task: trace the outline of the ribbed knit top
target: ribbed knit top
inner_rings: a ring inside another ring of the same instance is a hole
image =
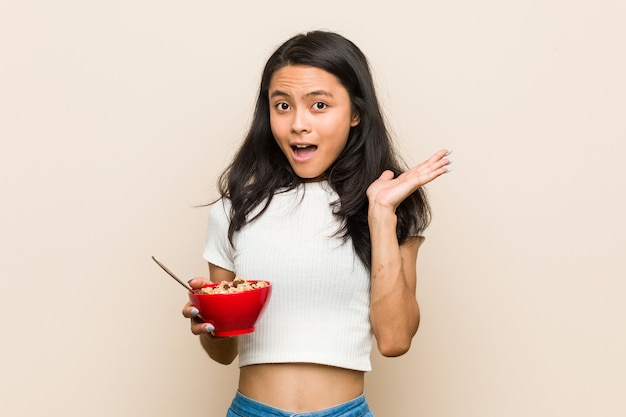
[[[239,366],[262,363],[308,362],[364,371],[371,370],[370,355],[372,344],[372,333],[369,318],[369,296],[370,274],[355,253],[351,240],[344,241],[335,234],[341,226],[329,205],[339,198],[327,182],[305,183],[292,190],[275,194],[267,210],[259,217],[235,233],[232,247],[228,239],[230,200],[223,199],[211,207],[209,218],[204,257],[208,262],[232,271],[248,280],[269,280],[273,286],[271,299],[259,320],[253,333],[239,336]]]

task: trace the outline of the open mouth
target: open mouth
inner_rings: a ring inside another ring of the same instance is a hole
[[[294,157],[295,161],[305,161],[312,158],[318,147],[315,145],[292,145],[291,147]]]

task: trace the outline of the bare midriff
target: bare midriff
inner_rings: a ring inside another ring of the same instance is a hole
[[[317,411],[350,401],[363,393],[364,385],[364,372],[323,365],[306,363],[286,363],[282,364],[262,364],[245,366],[240,368],[239,390],[242,394],[257,401],[282,409],[299,413]]]

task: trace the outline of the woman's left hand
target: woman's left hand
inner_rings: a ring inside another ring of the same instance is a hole
[[[371,184],[367,190],[367,195],[370,205],[375,204],[391,208],[394,212],[398,205],[414,192],[420,187],[432,181],[441,175],[449,171],[448,165],[452,162],[447,157],[451,152],[447,150],[440,150],[427,160],[394,178],[393,172],[388,170],[383,172],[380,177]]]

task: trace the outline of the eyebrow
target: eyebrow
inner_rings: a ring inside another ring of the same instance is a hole
[[[313,96],[326,96],[332,98],[333,96],[331,93],[325,90],[314,90],[304,95],[304,99]],[[283,91],[279,90],[276,90],[272,92],[271,91],[270,98],[279,97],[289,97],[291,96],[287,93]]]

